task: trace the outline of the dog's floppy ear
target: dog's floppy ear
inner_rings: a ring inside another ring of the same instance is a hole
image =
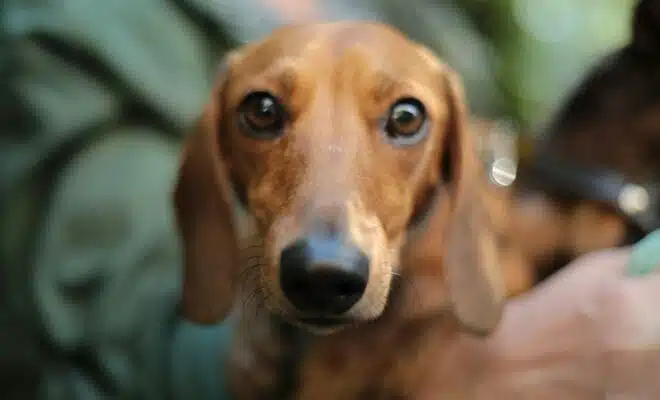
[[[176,219],[183,244],[184,268],[182,304],[183,317],[198,323],[212,323],[222,320],[230,311],[235,294],[234,283],[239,262],[239,254],[232,209],[234,205],[226,167],[220,147],[222,131],[223,89],[226,84],[228,69],[223,63],[210,100],[196,124],[194,131],[189,134],[184,143],[180,168],[174,192],[174,203]]]
[[[453,211],[447,223],[447,229],[445,233],[444,260],[447,288],[454,313],[458,319],[466,328],[481,334],[490,332],[500,320],[505,298],[505,289],[501,273],[495,231],[484,203],[483,191],[485,187],[482,181],[481,166],[472,135],[468,128],[467,114],[462,85],[459,76],[447,67],[444,76],[447,103],[450,110],[443,151],[442,174],[453,202]]]
[[[456,73],[446,66],[439,63],[425,48],[422,53],[438,75],[438,91],[448,110],[446,125],[439,127],[441,142],[438,147],[441,153],[436,157],[441,178],[438,188],[439,193],[428,212],[420,229],[413,232],[402,254],[404,263],[412,267],[411,282],[415,293],[405,297],[410,305],[406,307],[407,312],[414,315],[435,313],[447,306],[447,297],[458,320],[468,330],[478,334],[485,334],[491,331],[500,320],[505,297],[505,287],[500,269],[495,230],[485,205],[485,178],[482,173],[475,143],[468,126],[467,114],[461,82]],[[440,290],[444,282],[446,291]]]

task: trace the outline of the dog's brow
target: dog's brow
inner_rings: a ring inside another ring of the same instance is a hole
[[[394,92],[401,91],[410,96],[419,97],[422,102],[427,103],[432,102],[435,97],[433,89],[415,80],[396,77],[389,73],[383,71],[376,73],[374,95],[376,101],[383,101],[391,97]]]
[[[433,88],[421,83],[416,81],[411,80],[404,82],[404,84],[411,94],[415,94],[419,96],[422,102],[430,103],[432,102],[434,107],[436,101],[437,94]],[[428,105],[431,106],[431,104]]]
[[[374,91],[374,96],[377,101],[381,101],[389,96],[396,87],[401,85],[401,80],[396,78],[385,72],[382,71],[375,74],[375,79],[376,83]]]
[[[292,57],[287,57],[279,60],[274,63],[263,72],[263,76],[272,79],[276,79],[281,87],[285,94],[290,94],[294,88],[294,83],[298,72],[298,68],[297,66],[300,61]]]

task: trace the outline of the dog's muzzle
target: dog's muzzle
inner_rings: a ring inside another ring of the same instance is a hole
[[[358,302],[365,292],[368,282],[370,260],[359,248],[346,241],[340,233],[328,233],[324,232],[306,235],[290,244],[282,250],[280,258],[280,285],[285,296],[301,315],[306,316],[301,320],[317,326],[328,320],[341,319],[342,315]]]

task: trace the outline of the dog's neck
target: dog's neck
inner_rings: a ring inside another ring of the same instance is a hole
[[[236,398],[259,399],[292,399],[303,391],[309,399],[309,371],[322,371],[323,379],[334,376],[334,368],[340,368],[343,374],[351,375],[358,374],[356,361],[373,358],[372,362],[363,365],[395,365],[384,359],[391,349],[404,348],[418,349],[417,343],[427,337],[424,332],[430,327],[446,321],[447,313],[443,312],[411,316],[398,307],[405,294],[400,290],[403,284],[394,284],[386,309],[381,316],[375,320],[348,327],[338,332],[326,335],[316,334],[290,323],[280,316],[268,311],[263,307],[249,310],[242,308],[237,316],[238,328],[234,336],[239,342],[233,348],[232,368],[236,373],[233,386],[241,392],[236,394]],[[347,389],[349,393],[366,389],[353,387],[358,381],[374,390],[379,387],[379,383],[371,380],[381,378],[366,376],[359,379],[348,379]],[[330,365],[334,362],[327,359],[328,354],[339,357],[341,367]],[[318,376],[314,374],[312,387],[318,387]],[[411,351],[411,358],[417,350]],[[367,373],[360,370],[359,374]]]
[[[274,395],[273,399],[284,399],[291,398],[297,390],[301,367],[310,343],[317,339],[314,335],[283,320],[279,317],[271,314],[269,318],[274,330],[278,331],[278,340],[283,351],[280,358],[277,363],[279,365],[278,382],[274,391]]]
[[[230,357],[232,386],[235,398],[258,399],[264,398],[273,399],[289,399],[296,391],[301,360],[305,359],[307,336],[305,332],[264,309],[260,310],[248,310],[243,308],[236,311],[234,341],[232,348],[232,357]]]

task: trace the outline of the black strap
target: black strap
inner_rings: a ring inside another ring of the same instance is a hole
[[[564,158],[549,151],[545,151],[536,156],[530,167],[530,177],[544,189],[575,198],[600,202],[610,207],[636,227],[647,233],[660,228],[660,182],[633,182],[617,172],[605,169],[587,167],[570,162]],[[626,202],[625,195],[634,191],[636,195],[645,197],[642,206],[636,209],[631,209]]]

